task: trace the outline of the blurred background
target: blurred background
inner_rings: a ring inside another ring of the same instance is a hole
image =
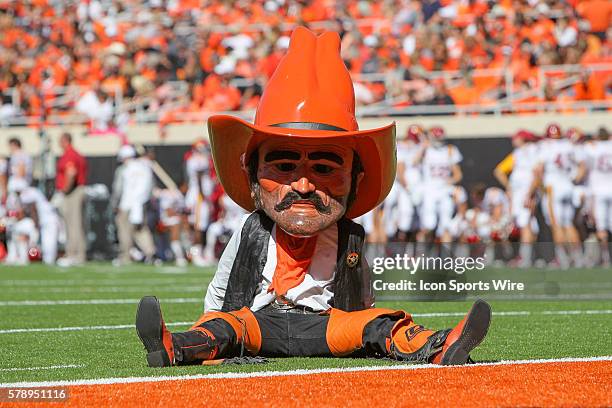
[[[517,146],[512,137],[525,130],[531,135],[517,137],[546,150],[547,139],[560,139],[574,147],[561,148],[573,163],[566,172],[575,188],[569,216],[576,231],[564,232],[574,246],[546,261],[583,265],[574,251],[585,242],[608,243],[612,205],[588,179],[588,166],[595,158],[605,164],[590,172],[612,172],[612,157],[608,153],[612,100],[612,3],[606,0],[543,0],[309,1],[287,0],[213,1],[191,0],[108,1],[0,0],[0,246],[0,259],[13,264],[40,260],[70,266],[94,259],[126,263],[135,262],[212,265],[243,214],[217,183],[207,144],[206,118],[222,111],[251,120],[263,89],[286,51],[292,29],[302,24],[317,32],[332,30],[341,34],[343,58],[353,80],[360,128],[365,129],[397,121],[399,140],[407,140],[405,148],[431,149],[437,143],[452,144],[460,153],[460,160],[444,163],[448,171],[459,164],[462,176],[450,184],[463,188],[463,194],[449,188],[451,204],[436,213],[436,229],[422,226],[422,205],[410,191],[363,220],[373,240],[480,242],[522,242],[513,211],[511,189],[498,174],[510,175],[513,168],[499,165]],[[552,241],[554,233],[545,210],[548,197],[543,193],[531,213],[540,223],[530,231],[541,241]],[[403,164],[420,174],[418,184],[429,185],[427,162],[408,161]],[[408,227],[397,224],[401,206],[412,207],[416,222]],[[536,154],[529,160],[534,170],[552,159]],[[464,215],[463,206],[488,215],[488,220]],[[460,229],[440,228],[445,218],[457,219]],[[484,200],[486,189],[495,188],[501,198]],[[503,263],[517,260],[519,252],[498,256]],[[605,202],[605,215],[596,214],[595,202]],[[551,122],[559,128],[558,135],[549,133]],[[610,261],[599,252],[597,264]]]

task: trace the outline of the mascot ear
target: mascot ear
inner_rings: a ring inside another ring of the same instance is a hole
[[[249,166],[247,162],[246,161],[246,154],[244,153],[242,153],[240,157],[240,166],[242,170],[246,176],[249,181],[251,180],[251,176],[249,173]]]
[[[249,173],[249,167],[247,163],[246,162],[246,154],[242,153],[240,157],[240,165],[242,170],[246,175],[246,177],[251,181],[251,177]],[[250,189],[250,195],[251,199],[255,202],[257,207],[257,197],[256,193],[251,186],[251,183],[249,183]]]
[[[241,169],[246,172],[248,172],[248,169],[246,163],[246,154],[244,153],[242,153],[240,157],[240,161]]]
[[[363,171],[359,173],[358,174],[355,181],[356,185],[355,186],[355,194],[356,196],[359,192],[359,188],[360,184],[363,179],[365,175],[365,174]]]

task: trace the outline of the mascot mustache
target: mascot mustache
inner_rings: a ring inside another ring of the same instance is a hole
[[[282,201],[275,205],[274,209],[278,212],[284,211],[292,206],[297,200],[302,202],[307,201],[311,203],[319,213],[326,214],[331,214],[331,209],[329,205],[325,205],[322,199],[319,195],[314,192],[302,195],[294,191],[289,191],[285,196]]]

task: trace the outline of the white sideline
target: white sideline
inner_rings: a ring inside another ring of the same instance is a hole
[[[132,324],[124,324],[122,325],[77,326],[38,328],[24,328],[0,329],[0,334],[24,333],[47,332],[62,332],[77,331],[133,329],[136,327]],[[521,311],[492,312],[493,316],[520,316],[543,315],[587,315],[612,314],[612,310],[608,309],[600,310],[566,310],[544,311],[537,312]],[[465,315],[465,312],[440,312],[438,313],[415,313],[410,315],[414,317],[460,317]],[[192,325],[194,322],[172,322],[165,325],[168,326],[182,326]]]
[[[0,306],[41,306],[64,305],[96,305],[119,304],[137,304],[141,299],[84,299],[82,300],[44,300],[36,301],[32,300],[14,301],[0,301]],[[203,302],[203,298],[167,298],[165,299],[161,299],[161,302],[166,303],[199,303]]]
[[[70,365],[57,365],[53,366],[37,367],[15,368],[0,368],[0,371],[6,372],[9,371],[28,371],[49,370],[57,369],[72,368],[80,368],[85,366],[83,365],[76,365],[72,364]]]
[[[473,367],[536,364],[569,363],[604,361],[612,361],[612,356],[600,356],[602,357],[569,358],[503,361],[490,363],[480,363],[462,366],[443,366],[427,364],[420,365],[414,364],[399,364],[387,366],[369,366],[336,368],[304,369],[280,371],[236,372],[174,376],[140,377],[109,378],[36,382],[21,382],[0,384],[0,388],[19,387],[44,387],[67,386],[96,385],[139,383],[185,380],[259,378],[286,376],[299,376],[317,374],[362,372],[377,371],[404,370],[435,369],[455,369],[459,367],[469,369]]]

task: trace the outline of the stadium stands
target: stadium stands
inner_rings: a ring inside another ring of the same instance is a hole
[[[384,2],[268,0],[246,1],[151,0],[142,1],[91,0],[86,2],[40,0],[32,1],[0,1],[0,91],[3,97],[0,109],[0,125],[89,123],[95,133],[119,132],[129,123],[154,122],[201,121],[212,111],[253,110],[263,89],[288,44],[287,34],[297,24],[305,24],[314,29],[333,29],[341,33],[343,56],[352,73],[362,116],[473,113],[530,113],[542,111],[569,112],[610,109],[612,76],[612,4],[605,0],[575,0],[563,2],[537,0],[488,2],[480,0],[388,1]]]

